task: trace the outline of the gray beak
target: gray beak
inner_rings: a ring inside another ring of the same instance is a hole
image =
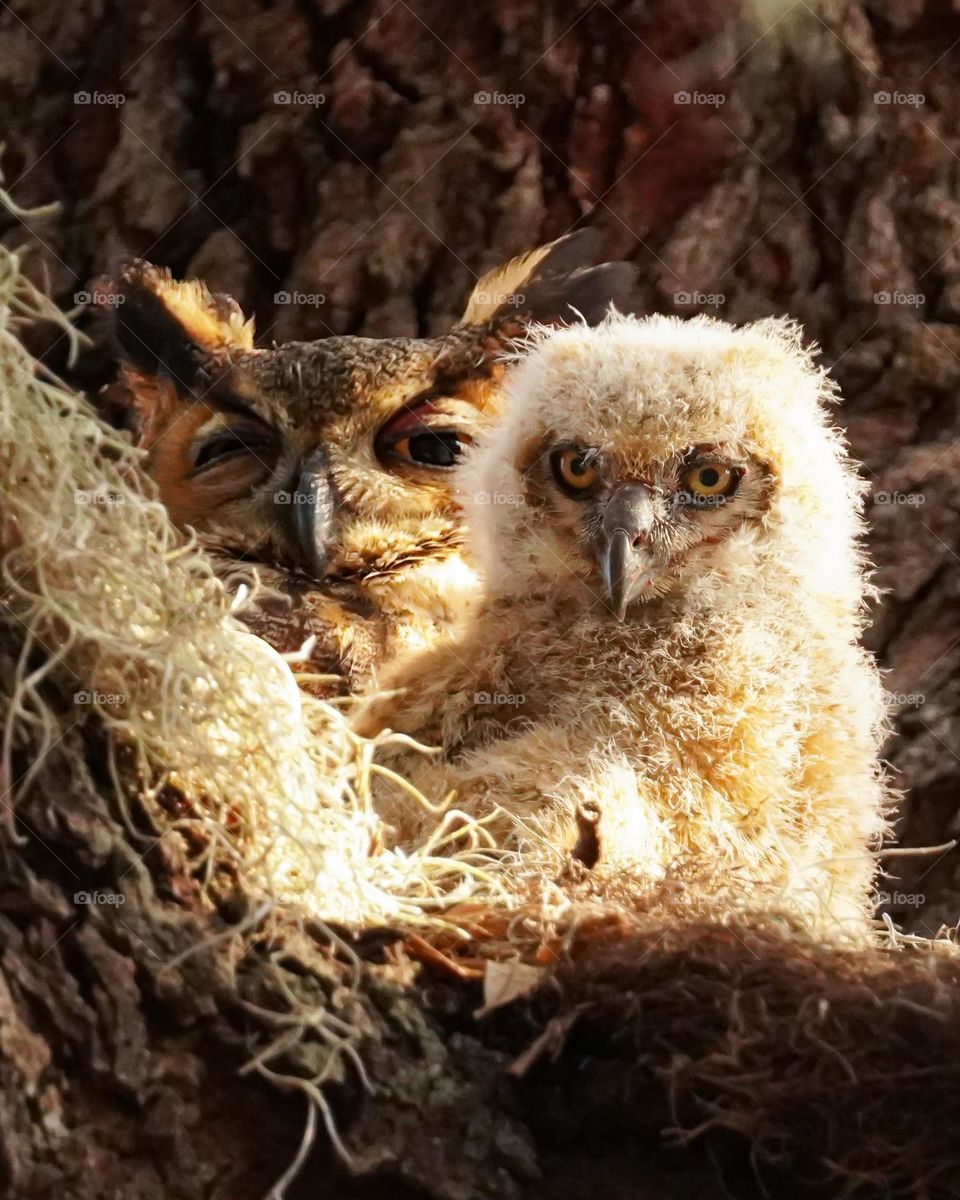
[[[303,459],[295,476],[289,498],[290,510],[285,523],[296,561],[307,575],[317,578],[323,577],[327,555],[327,547],[332,531],[334,515],[334,496],[329,480],[327,458],[321,450],[315,450]]]
[[[621,485],[612,495],[605,509],[603,520],[603,537],[598,557],[607,589],[610,606],[618,620],[624,621],[629,603],[652,583],[653,560],[649,548],[649,535],[653,525],[655,514],[653,500],[649,490],[644,484],[633,483]]]

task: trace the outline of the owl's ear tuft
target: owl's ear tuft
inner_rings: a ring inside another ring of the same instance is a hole
[[[589,324],[597,324],[612,306],[622,313],[635,313],[639,306],[636,266],[626,262],[595,263],[601,239],[598,229],[590,228],[573,232],[511,260],[485,274],[476,282],[459,326],[489,326],[505,337],[513,336],[528,324],[559,324],[582,318]]]
[[[137,260],[125,267],[118,275],[97,290],[98,304],[108,310],[112,336],[124,367],[146,376],[170,379],[176,387],[186,390],[192,389],[199,372],[233,350],[248,351],[253,350],[253,321],[245,321],[239,306],[229,297],[212,293],[198,281],[176,281],[167,270]]]

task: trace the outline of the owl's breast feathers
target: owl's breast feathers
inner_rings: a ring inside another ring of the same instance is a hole
[[[396,657],[426,649],[468,608],[477,582],[459,553],[463,537],[454,527],[417,545],[405,544],[394,551],[382,550],[375,558],[357,557],[328,578],[322,591],[311,580],[284,567],[258,563],[250,564],[264,590],[240,616],[247,626],[283,654],[297,655],[306,644],[313,644],[309,654],[294,666],[297,671],[336,676],[330,681],[310,685],[311,690],[324,695],[357,691],[370,683],[379,665]]]

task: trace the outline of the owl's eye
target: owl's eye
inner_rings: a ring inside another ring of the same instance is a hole
[[[563,490],[575,498],[583,498],[596,484],[600,477],[599,467],[593,461],[595,456],[589,451],[574,447],[555,451],[551,457],[551,464],[555,477]]]
[[[218,414],[202,428],[193,443],[191,454],[194,473],[200,474],[240,457],[247,456],[265,466],[275,450],[274,435],[268,426],[256,419],[235,415]]]
[[[401,438],[392,444],[389,448],[390,453],[399,459],[430,468],[448,469],[454,466],[462,450],[462,443],[456,431],[425,429]]]
[[[701,462],[687,469],[681,477],[681,489],[695,499],[728,498],[735,493],[739,485],[741,474],[737,469],[722,462]]]
[[[375,445],[376,452],[386,465],[404,466],[425,471],[446,471],[454,466],[465,445],[469,444],[469,439],[459,429],[449,427],[450,415],[441,411],[435,401],[428,401],[399,411],[377,434]]]

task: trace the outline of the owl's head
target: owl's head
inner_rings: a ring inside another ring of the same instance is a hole
[[[148,467],[176,524],[194,527],[207,547],[311,577],[379,577],[457,544],[461,535],[449,478],[463,447],[472,442],[499,407],[503,350],[532,321],[569,320],[577,312],[598,321],[611,303],[630,304],[635,270],[625,262],[587,266],[596,247],[593,231],[581,231],[509,262],[478,281],[460,323],[446,335],[431,339],[374,339],[346,336],[255,350],[252,329],[234,302],[141,262],[128,269],[112,288],[124,302],[111,304],[111,317],[127,391],[139,414]]]
[[[862,592],[859,559],[855,551],[861,487],[823,405],[833,394],[832,385],[801,345],[798,329],[789,322],[770,319],[739,329],[706,317],[685,321],[670,317],[632,318],[614,314],[595,327],[533,332],[510,377],[504,413],[496,426],[465,459],[457,480],[477,559],[494,594],[561,594],[572,603],[610,610],[621,620],[661,597],[680,594],[693,605],[751,602],[750,597],[797,594],[857,605]]]

